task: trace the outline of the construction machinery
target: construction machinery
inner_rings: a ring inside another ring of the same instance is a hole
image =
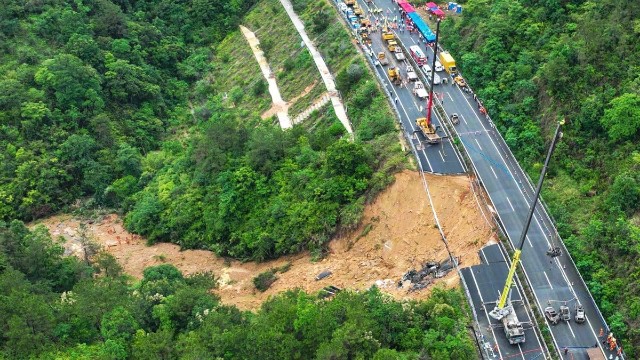
[[[461,88],[467,87],[466,86],[466,81],[460,76],[456,76],[454,79],[455,83]]]
[[[416,123],[426,139],[426,142],[430,144],[436,144],[441,141],[441,137],[437,133],[437,127],[432,124],[425,116],[420,118],[416,119]]]
[[[355,3],[353,7],[354,13],[358,16],[362,16],[363,14],[362,8],[356,3]]]
[[[356,0],[345,0],[346,5],[350,6],[354,6],[356,4]]]
[[[394,36],[393,32],[391,32],[389,27],[387,23],[385,21],[385,25],[382,27],[381,36],[383,41],[392,40],[394,40],[395,36]]]
[[[388,74],[389,78],[394,84],[398,86],[398,85],[402,84],[402,78],[400,72],[398,68],[392,65],[388,69]]]
[[[519,263],[526,236],[539,198],[540,193],[551,156],[555,148],[557,142],[562,136],[560,129],[564,121],[558,123],[550,148],[543,165],[536,189],[519,241],[519,246],[515,249],[514,254],[504,287],[494,309],[488,314],[495,319],[502,322],[506,331],[510,322],[518,322],[513,306],[510,301],[511,291],[516,270]],[[552,307],[545,308],[545,316],[551,321],[552,317],[550,317],[552,310],[554,320],[557,315]]]
[[[397,42],[395,40],[391,39],[392,40],[387,40],[387,44],[388,50],[393,54],[398,47],[398,46]]]
[[[378,60],[380,64],[384,66],[389,64],[389,61],[387,57],[386,56],[385,52],[379,52],[378,55]]]

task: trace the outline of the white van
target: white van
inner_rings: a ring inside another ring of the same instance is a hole
[[[436,85],[441,84],[441,80],[440,76],[436,73],[434,73],[434,75],[433,84]],[[431,81],[431,72],[430,72],[426,75],[429,82]]]
[[[444,68],[441,63],[437,60],[436,59],[435,66],[435,71],[439,72],[440,71],[444,71]]]
[[[426,65],[421,66],[421,69],[425,75],[427,75],[431,73],[431,68],[430,66],[425,64]]]

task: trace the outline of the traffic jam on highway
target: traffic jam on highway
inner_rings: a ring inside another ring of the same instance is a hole
[[[531,182],[519,165],[488,115],[487,110],[460,73],[453,55],[439,46],[438,29],[446,13],[433,3],[426,3],[426,9],[436,24],[436,32],[432,31],[413,6],[405,0],[337,0],[335,4],[364,52],[388,96],[423,171],[444,174],[468,173],[463,156],[453,140],[458,140],[480,182],[487,192],[502,229],[512,243],[524,229],[525,215],[535,198]],[[511,263],[514,271],[519,259],[527,284],[532,288],[535,304],[548,324],[555,325],[561,321],[567,326],[551,326],[550,331],[556,354],[565,359],[607,357],[623,359],[622,351],[615,341],[569,254],[562,256],[555,227],[544,206],[531,209],[535,226],[529,232],[525,229],[527,247]],[[475,315],[477,323],[490,327],[490,331],[481,331],[480,336],[490,340],[478,343],[482,347],[488,346],[491,354],[526,359],[532,359],[548,355],[539,329],[529,305],[517,293],[512,306],[511,281],[507,275],[511,270],[506,261],[499,260],[499,265],[479,267],[469,273],[469,286],[476,289],[469,297],[475,310],[488,312]],[[449,3],[448,10],[459,13],[461,9],[457,4]],[[482,319],[495,306],[493,318]],[[498,326],[504,334],[502,338],[494,330]],[[524,329],[529,334],[525,346]],[[494,294],[493,299],[484,296],[490,292]]]

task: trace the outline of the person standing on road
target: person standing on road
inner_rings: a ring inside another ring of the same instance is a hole
[[[395,98],[395,104],[397,105],[399,101],[399,99],[397,95]]]

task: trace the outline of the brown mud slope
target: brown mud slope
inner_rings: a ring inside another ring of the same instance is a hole
[[[445,248],[435,224],[430,206],[419,173],[406,171],[396,175],[396,181],[371,204],[366,207],[361,227],[351,233],[342,235],[331,242],[329,256],[318,262],[311,262],[309,255],[305,253],[263,263],[226,261],[205,250],[180,251],[178,246],[166,243],[146,246],[144,240],[125,231],[120,218],[112,214],[87,225],[88,234],[117,258],[128,273],[139,279],[144,268],[163,263],[172,263],[186,274],[211,270],[220,280],[217,292],[225,303],[234,304],[243,309],[255,309],[270,296],[287,289],[300,288],[313,293],[328,285],[353,289],[365,289],[377,283],[381,289],[399,299],[421,299],[428,296],[429,289],[410,293],[395,286],[404,273],[428,260],[444,260],[447,256]],[[468,178],[460,176],[434,176],[428,175],[427,179],[438,215],[453,253],[462,258],[462,267],[478,263],[477,249],[494,239],[492,231],[481,215],[471,190]],[[78,237],[79,220],[66,214],[41,221],[55,237],[61,235],[68,240],[65,245],[70,252],[79,252]],[[255,290],[251,279],[263,271],[289,263],[292,267],[286,272],[277,274],[278,279],[264,294]],[[455,286],[458,282],[457,274],[452,272],[438,281],[448,286]],[[325,270],[330,270],[333,275],[316,282],[314,277]]]

